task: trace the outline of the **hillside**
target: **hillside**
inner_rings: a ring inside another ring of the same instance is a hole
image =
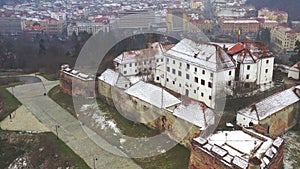
[[[300,11],[299,9],[300,5],[300,1],[298,0],[248,0],[247,3],[247,4],[251,4],[255,6],[257,8],[255,9],[260,9],[263,7],[267,7],[271,9],[274,9],[283,10],[289,13],[289,20],[300,20]]]

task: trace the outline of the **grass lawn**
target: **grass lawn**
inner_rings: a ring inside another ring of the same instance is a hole
[[[86,163],[67,146],[52,133],[29,134],[27,133],[18,132],[2,131],[0,129],[0,168],[7,168],[16,158],[21,157],[26,157],[29,168],[56,168],[60,167],[65,168],[69,167],[73,168],[82,169],[87,169],[89,168]]]
[[[22,82],[17,82],[9,85],[6,85],[0,86],[0,98],[3,105],[3,109],[4,110],[0,111],[0,121],[1,121],[7,117],[10,114],[14,111],[19,107],[21,106],[21,104],[10,92],[5,89],[12,86],[14,86],[22,84]]]
[[[143,168],[146,169],[186,169],[188,166],[190,151],[181,145],[178,145],[173,148],[165,153],[161,154],[157,156],[146,158],[137,158],[133,160]],[[133,137],[139,137],[152,136],[158,134],[158,131],[152,129],[142,124],[137,124],[127,119],[117,112],[116,109],[110,106],[104,102],[99,99],[98,104],[101,111],[108,112],[107,119],[112,119],[116,122],[117,126],[121,131],[125,135]],[[73,102],[72,97],[68,95],[61,92],[59,85],[50,90],[48,95],[51,98],[65,109],[69,111],[72,115],[76,117],[76,114],[74,110]]]

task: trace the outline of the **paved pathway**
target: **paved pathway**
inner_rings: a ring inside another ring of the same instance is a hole
[[[23,131],[30,131],[45,132],[49,132],[50,130],[41,123],[38,119],[33,116],[31,112],[29,112],[27,108],[23,105],[22,106],[12,113],[11,116],[6,117],[3,121],[0,122],[0,127],[4,130]]]
[[[40,121],[48,128],[54,133],[56,134],[56,128],[58,132],[58,137],[63,141],[77,154],[84,159],[87,164],[92,168],[94,167],[94,160],[95,158],[99,159],[95,162],[97,169],[132,169],[141,168],[132,160],[128,158],[124,157],[120,157],[112,154],[102,149],[93,142],[90,138],[91,138],[99,144],[104,145],[110,149],[114,151],[120,151],[113,147],[100,137],[92,131],[85,128],[85,133],[83,130],[78,120],[71,115],[47,96],[44,96],[44,93],[48,91],[59,83],[56,81],[48,81],[41,77],[42,82],[30,84],[23,85],[14,87],[13,93],[20,102]],[[12,92],[12,88],[8,88],[9,91]],[[60,126],[58,128],[55,126]]]

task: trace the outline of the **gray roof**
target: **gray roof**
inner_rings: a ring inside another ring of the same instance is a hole
[[[295,88],[299,88],[299,86],[295,87],[293,87],[289,89],[283,91],[266,98],[263,100],[248,107],[238,111],[238,113],[255,120],[262,120],[283,109],[293,104],[298,102],[300,100],[299,96],[294,92]]]

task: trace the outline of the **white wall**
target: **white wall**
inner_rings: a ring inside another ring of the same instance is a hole
[[[240,67],[240,82],[252,83],[256,81],[257,79],[257,72],[258,70],[257,65],[256,63],[252,63],[250,64],[241,64]],[[249,76],[248,78],[246,77]]]
[[[184,95],[188,93],[188,97],[204,102],[208,106],[215,109],[215,98],[217,93],[216,89],[217,85],[221,86],[222,90],[226,86],[228,81],[231,81],[230,92],[233,87],[234,83],[235,69],[227,70],[219,72],[215,72],[208,70],[202,68],[196,65],[189,63],[189,68],[188,70],[186,61],[179,60],[168,56],[165,58],[166,62],[164,67],[160,67],[156,70],[155,77],[155,82],[160,84],[172,90],[177,93]],[[188,73],[189,79],[186,78]],[[231,71],[231,75],[229,75],[229,71]],[[181,72],[181,77],[179,72],[179,71]],[[211,87],[208,87],[210,83]],[[203,80],[204,84],[201,83]],[[156,78],[159,77],[159,79]]]
[[[260,62],[256,63],[258,64],[257,79],[257,85],[270,84],[272,82],[273,74],[274,58],[274,57],[270,58],[264,58],[258,61]]]
[[[258,124],[258,121],[254,120],[239,113],[237,113],[236,121],[237,125],[241,126],[242,127],[249,127],[249,123],[252,122],[254,124]]]

